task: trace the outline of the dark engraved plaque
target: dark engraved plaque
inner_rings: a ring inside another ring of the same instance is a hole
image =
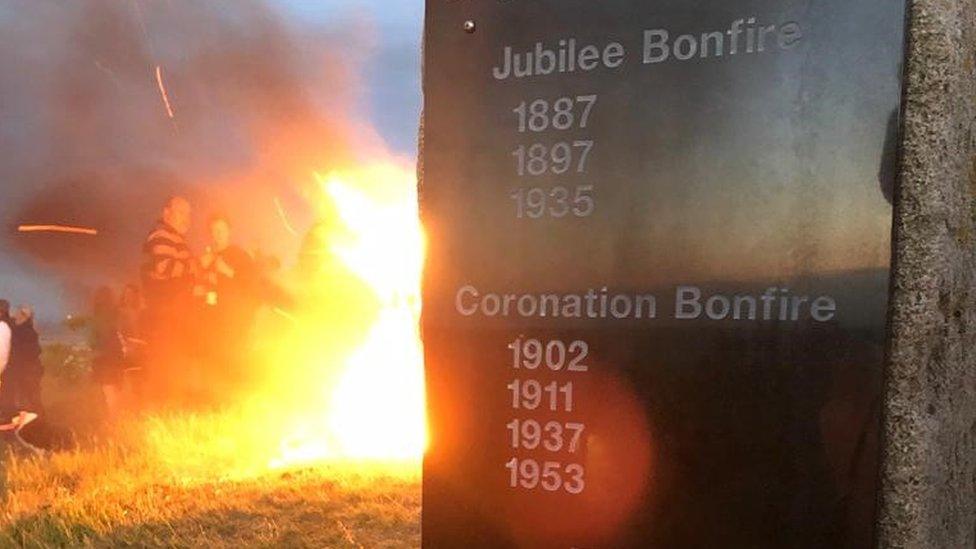
[[[421,207],[430,242],[424,287],[424,330],[431,443],[424,467],[423,535],[425,547],[868,547],[874,536],[880,398],[890,254],[891,205],[903,57],[904,7],[902,0],[742,1],[428,0],[425,55],[425,121]]]

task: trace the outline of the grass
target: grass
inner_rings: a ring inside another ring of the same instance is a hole
[[[126,420],[110,430],[99,429],[97,392],[84,377],[83,354],[59,347],[49,349],[45,356],[50,375],[45,381],[45,395],[52,418],[71,429],[79,442],[74,447],[41,457],[0,447],[0,547],[417,547],[420,543],[420,474],[418,465],[338,462],[279,469],[268,467],[261,433],[244,433],[239,422],[226,412],[208,415],[176,414]]]
[[[0,546],[48,547],[55,546],[132,547],[161,546],[209,547],[274,546],[307,547],[415,547],[419,545],[419,492],[417,482],[388,475],[363,474],[353,466],[320,467],[263,476],[243,481],[189,482],[158,476],[151,470],[143,470],[113,449],[58,455],[42,463],[37,461],[8,463],[6,495],[0,518]]]

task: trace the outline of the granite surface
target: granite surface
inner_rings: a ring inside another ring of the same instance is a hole
[[[896,199],[890,352],[886,384],[884,454],[878,542],[881,547],[929,548],[976,547],[976,0],[912,0],[910,6],[909,38],[903,125],[902,169]]]

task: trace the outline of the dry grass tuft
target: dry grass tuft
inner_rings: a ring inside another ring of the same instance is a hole
[[[239,547],[244,546],[337,547],[419,547],[419,521],[420,503],[419,474],[414,466],[343,463],[326,464],[296,470],[270,471],[247,478],[203,474],[203,470],[177,470],[124,443],[106,441],[88,448],[57,453],[44,458],[6,454],[2,464],[4,475],[0,513],[0,547],[14,546],[37,547],[66,546],[118,547],[173,546]]]
[[[53,413],[84,440],[73,448],[38,457],[0,444],[0,547],[370,547],[418,547],[420,543],[420,472],[418,463],[332,462],[279,470],[269,465],[279,450],[276,441],[258,426],[250,432],[236,410],[199,414],[167,414],[129,419],[109,431],[97,432],[89,427],[98,424],[96,392],[88,383],[51,366],[44,391]]]

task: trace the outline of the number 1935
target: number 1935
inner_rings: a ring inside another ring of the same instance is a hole
[[[539,219],[544,217],[561,218],[571,215],[575,217],[588,217],[595,212],[595,204],[592,185],[580,185],[571,188],[556,186],[548,189],[540,187],[517,188],[510,193],[510,198],[514,201],[516,209],[515,213],[517,218]]]

